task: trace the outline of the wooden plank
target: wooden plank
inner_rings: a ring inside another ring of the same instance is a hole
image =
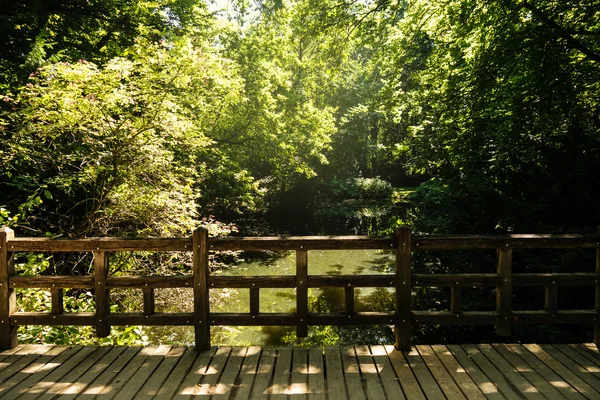
[[[312,275],[308,276],[308,287],[312,288],[333,287],[395,287],[395,276],[390,274],[380,274],[378,275]]]
[[[119,391],[115,390],[114,392],[119,398],[126,399],[133,399],[138,392],[172,348],[170,345],[159,345],[153,353],[146,358],[143,363]]]
[[[77,382],[78,378],[88,370],[110,350],[110,347],[97,347],[94,352],[87,357],[59,380],[53,383],[38,399],[45,400],[52,399],[64,392]]]
[[[303,347],[293,347],[293,357],[291,375],[290,383],[288,392],[289,394],[289,399],[296,400],[302,399],[303,400],[306,398],[308,379],[307,368],[308,358],[307,349]]]
[[[36,399],[50,388],[64,376],[68,374],[71,370],[81,363],[98,348],[96,347],[86,346],[52,370],[52,371],[26,390],[26,394],[23,398],[30,399]]]
[[[296,253],[296,305],[297,312],[296,331],[296,336],[299,338],[308,337],[308,288],[307,284],[308,274],[308,252],[304,250],[298,250]]]
[[[295,313],[265,313],[256,315],[252,315],[249,313],[210,313],[210,324],[216,326],[222,325],[231,326],[292,326],[296,325],[297,318]]]
[[[26,347],[20,352],[8,358],[4,363],[8,366],[0,371],[0,382],[4,382],[17,373],[32,363],[42,355],[53,349],[54,345],[31,345]],[[25,354],[22,357],[19,353]]]
[[[413,239],[416,250],[444,249],[493,248],[505,247],[518,248],[597,248],[600,240],[600,235],[572,234],[553,235],[549,234],[516,234],[514,235],[414,235]],[[24,238],[10,239],[8,243],[10,251],[57,252],[110,251],[190,251],[192,244],[191,238],[106,238],[53,239],[41,238]],[[308,250],[355,249],[389,249],[396,246],[396,239],[391,237],[345,236],[305,236],[303,237],[250,237],[228,238],[210,238],[208,242],[210,250],[293,250],[304,249]]]
[[[514,353],[518,355],[534,370],[538,373],[564,397],[568,399],[577,400],[586,399],[566,381],[552,370],[546,364],[536,357],[524,347],[522,345],[510,344],[506,346]]]
[[[329,400],[345,400],[347,397],[344,378],[342,361],[339,347],[327,346],[325,349],[325,357],[327,394]]]
[[[497,344],[492,347],[505,358],[515,369],[519,373],[528,381],[544,396],[549,399],[562,397],[561,393],[559,392],[551,385],[534,369],[530,366],[520,357],[509,349],[506,345],[501,344]]]
[[[27,345],[23,346],[19,345],[11,350],[4,351],[5,357],[3,358],[3,362],[0,362],[0,371],[1,371],[9,367],[23,357],[29,354],[36,349],[36,345]]]
[[[292,236],[288,237],[245,237],[209,238],[209,248],[214,251],[233,250],[256,251],[267,250],[272,251],[295,250],[333,250],[388,249],[395,247],[395,238],[387,237],[355,236],[307,236],[297,237]]]
[[[478,350],[508,379],[506,380],[510,382],[517,388],[523,397],[534,400],[537,399],[543,399],[545,398],[536,387],[521,374],[490,345],[487,344],[477,345]]]
[[[210,288],[247,288],[251,289],[262,288],[296,288],[296,277],[292,275],[283,276],[269,275],[267,276],[208,276],[208,283]]]
[[[84,238],[62,239],[34,238],[19,238],[15,240],[10,240],[10,244],[11,251],[22,252],[95,252],[93,251],[108,252],[145,251],[190,251],[192,243],[191,238],[118,238],[105,237],[101,238]]]
[[[288,347],[280,347],[278,351],[272,385],[270,389],[270,400],[283,400],[287,399],[287,394],[288,394],[291,370],[292,356],[292,349]]]
[[[13,289],[9,285],[9,279],[15,273],[14,266],[14,256],[13,249],[9,252],[8,246],[8,241],[14,238],[14,231],[7,227],[0,228],[0,350],[7,350],[18,346],[17,331],[16,327],[10,324],[10,315],[16,311],[16,295]]]
[[[22,350],[27,345],[17,345],[17,346],[11,349],[8,349],[0,352],[0,361],[1,361],[10,356]]]
[[[110,311],[110,296],[109,291],[106,286],[106,279],[109,272],[108,257],[108,253],[97,251],[93,253],[94,257],[94,270],[95,306],[96,312],[95,316],[96,320],[96,335],[101,338],[110,336],[110,326],[109,328],[107,317]]]
[[[173,346],[169,352],[164,356],[163,360],[143,386],[137,393],[135,399],[148,399],[158,394],[160,389],[167,378],[184,355],[187,349],[185,346]]]
[[[166,398],[169,399],[173,397],[177,391],[178,388],[186,376],[199,354],[193,347],[188,347],[185,352],[181,357],[174,357],[177,361],[175,368],[171,371],[166,380],[159,389],[154,398],[158,399],[162,399]],[[144,394],[144,387],[140,393],[140,394]]]
[[[411,228],[407,226],[402,226],[396,229],[397,246],[396,257],[396,288],[395,292],[396,302],[395,345],[397,350],[410,351],[411,341],[411,303],[412,299],[411,292],[411,244],[412,239]]]
[[[473,345],[463,345],[461,347],[467,355],[487,377],[489,382],[493,382],[501,394],[505,396],[507,399],[512,400],[522,399],[522,396],[517,392],[515,387],[480,351],[478,348]],[[448,345],[448,348],[456,355],[455,347]]]
[[[0,397],[4,397],[5,394],[24,380],[31,374],[35,372],[44,365],[65,350],[64,346],[55,347],[53,346],[44,346],[40,349],[36,349],[11,363],[0,372],[0,379],[3,381],[0,385]]]
[[[515,234],[513,235],[415,235],[413,239],[416,250],[447,249],[466,249],[501,248],[505,247],[516,248],[596,248],[600,239],[600,235],[572,234]]]
[[[109,276],[107,279],[107,288],[154,288],[179,288],[192,287],[193,283],[193,277],[190,275],[176,275],[172,276]]]
[[[153,326],[157,325],[162,326],[189,326],[193,324],[194,320],[193,321],[194,313],[155,313],[151,315],[146,315],[142,313],[112,313],[107,316],[110,326],[129,326],[134,325]]]
[[[400,400],[405,399],[404,394],[400,385],[399,380],[394,371],[384,346],[380,345],[370,345],[370,351],[386,393],[388,399]]]
[[[57,289],[72,288],[89,289],[94,288],[94,279],[90,276],[20,276],[16,275],[9,278],[10,284],[12,288],[36,288]]]
[[[83,346],[77,346],[65,348],[65,346],[57,346],[51,350],[60,349],[65,349],[57,357],[46,358],[47,355],[43,355],[28,367],[21,372],[27,373],[27,377],[14,387],[8,391],[2,393],[2,398],[8,400],[15,399],[18,397],[27,393],[31,393],[30,390],[41,380],[50,373],[83,348]]]
[[[581,355],[595,364],[600,367],[600,354],[595,353],[589,350],[588,349],[585,345],[579,344],[569,344],[569,347],[576,351]]]
[[[501,336],[511,336],[512,312],[512,249],[508,248],[499,248],[497,252],[497,272],[500,276],[501,280],[500,284],[496,289],[496,311],[498,312],[500,320],[496,328],[496,333]]]
[[[196,387],[193,393],[194,396],[209,396],[214,385],[215,387],[223,373],[232,349],[231,347],[224,346],[222,347],[218,347],[216,352],[207,368],[202,380]]]
[[[532,353],[563,379],[567,382],[588,399],[597,398],[600,394],[574,373],[546,352],[543,348],[536,344],[524,344],[523,346]]]
[[[347,389],[348,399],[353,400],[364,400],[367,398],[364,391],[361,380],[360,371],[355,355],[355,350],[351,347],[346,347],[341,349],[341,352],[345,378]]]
[[[154,289],[149,287],[144,287],[143,289],[142,287],[143,297],[143,311],[144,315],[150,315],[154,314],[155,310],[155,302]]]
[[[468,379],[472,380],[479,390],[483,393],[486,398],[492,400],[511,399],[520,399],[520,396],[507,385],[505,395],[500,392],[499,385],[496,381],[490,379],[461,347],[457,345],[447,345],[446,348],[458,363],[449,370],[451,374],[455,371],[462,375],[461,371],[466,372],[464,379]],[[437,352],[436,349],[440,349],[444,347],[433,346],[434,350],[439,356],[445,352]],[[448,362],[446,356],[441,357],[442,362]],[[468,396],[470,392],[465,392]],[[458,382],[457,378],[454,379]]]
[[[209,350],[201,352],[196,359],[194,363],[187,373],[176,393],[175,399],[189,399],[194,393],[198,384],[199,384],[207,372],[210,365],[211,361],[217,350],[217,347],[211,347]]]
[[[234,347],[229,357],[225,368],[216,385],[212,387],[210,392],[212,400],[226,400],[230,397],[236,378],[239,373],[245,356],[248,350],[248,347]]]
[[[598,379],[600,379],[600,369],[599,365],[595,362],[585,357],[575,350],[569,346],[565,345],[558,344],[552,346],[572,360],[584,369],[588,373]]]
[[[596,391],[594,395],[600,397],[600,380],[583,367],[561,352],[551,345],[539,345],[544,351],[557,361],[567,368]]]
[[[461,273],[459,274],[412,274],[413,287],[427,287],[431,286],[440,287],[483,287],[496,286],[500,284],[500,276],[496,273]]]
[[[384,399],[385,395],[383,385],[379,376],[378,369],[374,362],[373,358],[371,356],[368,346],[364,345],[360,346],[355,346],[355,351],[361,375],[366,387],[366,394],[368,399]]]
[[[396,316],[395,312],[356,312],[349,314],[345,313],[309,313],[308,315],[309,325],[372,325],[385,324],[390,325],[394,323]]]
[[[462,312],[462,289],[458,287],[453,287],[452,286],[451,291],[450,312],[454,314],[458,314]]]
[[[131,378],[146,361],[156,350],[158,346],[148,346],[143,348],[133,356],[127,364],[120,368],[111,369],[114,373],[114,379],[106,383],[97,393],[104,399],[112,399],[119,395],[119,393]]]
[[[448,400],[454,400],[465,399],[465,398],[460,389],[430,346],[422,345],[418,345],[416,348],[427,367]]]
[[[194,295],[194,320],[195,342],[196,350],[203,351],[210,349],[210,332],[209,309],[209,299],[208,278],[209,272],[207,243],[208,235],[208,231],[203,228],[198,228],[193,233],[193,271],[194,287],[193,291]]]
[[[25,325],[49,325],[53,326],[60,325],[89,326],[93,326],[96,321],[96,317],[95,313],[80,312],[74,313],[65,313],[58,315],[52,315],[51,313],[31,312],[14,312],[10,318],[10,323],[12,326]]]
[[[249,400],[251,397],[251,390],[255,379],[258,374],[257,370],[261,352],[261,348],[258,346],[252,346],[248,348],[243,361],[243,364],[240,370],[237,381],[238,381],[237,387],[234,391],[234,400]]]
[[[404,354],[406,359],[414,374],[427,399],[434,400],[441,400],[446,398],[435,379],[430,372],[426,364],[415,347],[411,351]]]
[[[90,399],[95,398],[96,395],[99,395],[111,390],[110,383],[113,382],[123,369],[127,368],[129,362],[142,351],[142,347],[127,347],[125,351],[121,353],[115,361],[107,368],[89,385],[85,388],[83,392],[78,395],[77,399]]]
[[[346,313],[350,314],[354,313],[355,309],[355,296],[354,287],[345,287],[344,289],[345,311]]]
[[[578,324],[593,323],[597,317],[597,313],[592,310],[564,310],[551,313],[541,310],[534,310],[532,311],[513,311],[513,320],[515,324],[560,324]]]
[[[465,368],[463,368],[448,349],[443,345],[433,345],[431,348],[460,389],[468,399],[474,399],[485,400],[486,397],[468,374]]]
[[[398,380],[405,394],[407,399],[421,400],[426,398],[405,356],[405,353],[395,350],[393,346],[384,346],[385,349],[389,356],[392,365],[398,378]]]
[[[260,312],[260,289],[258,288],[250,288],[249,290],[250,302],[249,300],[250,306],[250,313],[253,317],[254,316],[258,315]]]
[[[500,316],[498,312],[478,311],[473,311],[461,312],[460,314],[444,311],[412,311],[412,317],[413,323],[417,325],[489,325],[497,325],[500,321]]]
[[[439,287],[469,287],[476,286],[480,287],[495,286],[500,283],[500,277],[496,274],[412,274],[413,286],[422,287],[434,286]],[[600,279],[600,273],[515,273],[513,277],[513,286],[593,286],[595,281]],[[284,276],[209,276],[209,286],[216,288],[293,288],[296,284],[295,276]],[[167,288],[192,287],[194,277],[186,275],[176,275],[174,276],[109,276],[106,283],[108,288],[141,288],[145,287],[156,288]],[[93,278],[89,276],[15,276],[9,278],[10,288],[92,288],[94,284]],[[350,285],[354,287],[394,287],[392,275],[353,275],[341,276],[319,275],[309,275],[308,280],[309,288],[320,287],[344,287]]]
[[[325,388],[325,373],[323,357],[324,357],[321,347],[311,347],[308,352],[308,364],[307,368],[308,380],[308,400],[325,400],[327,392]]]
[[[544,311],[548,313],[555,314],[558,310],[557,311],[558,292],[558,288],[555,286],[551,286],[545,285],[545,296]]]
[[[564,286],[594,286],[594,281],[600,279],[600,273],[517,273],[513,275],[513,286],[549,286],[553,287]]]
[[[585,343],[581,345],[583,346],[582,347],[589,351],[598,357],[600,357],[600,352],[596,344],[589,343]]]
[[[276,359],[276,350],[271,347],[265,347],[261,353],[260,362],[257,369],[256,376],[250,399],[262,400],[266,400],[270,390]]]
[[[89,385],[113,363],[128,347],[122,346],[118,346],[111,349],[97,362],[72,384],[67,389],[63,391],[60,397],[61,400],[74,399],[80,398],[82,393],[86,388]]]
[[[63,289],[57,288],[52,288],[51,291],[51,314],[55,315],[59,315],[63,313],[64,312],[63,293]]]
[[[9,391],[31,375],[35,373],[47,363],[66,350],[67,346],[55,346],[48,350],[43,355],[39,356],[32,362],[28,365],[26,365],[3,382],[0,385],[0,397],[4,397]],[[21,358],[26,358],[27,356]]]

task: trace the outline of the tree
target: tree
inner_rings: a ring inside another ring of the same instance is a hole
[[[190,40],[184,38],[176,42],[153,45],[145,42],[131,49],[131,60],[116,57],[103,67],[84,61],[73,63],[55,63],[38,71],[13,103],[15,111],[5,115],[5,167],[3,172],[5,189],[10,190],[13,207],[28,198],[20,207],[29,220],[31,229],[69,235],[169,235],[189,233],[198,212],[198,183],[206,173],[204,169],[212,141],[206,134],[212,129],[215,113],[239,95],[240,83],[232,76],[227,61],[193,46]]]

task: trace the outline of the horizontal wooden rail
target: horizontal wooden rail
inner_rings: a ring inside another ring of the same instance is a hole
[[[461,235],[445,236],[413,235],[412,250],[469,249],[492,249],[505,247],[529,249],[548,248],[596,248],[600,246],[600,235],[583,235],[565,234],[547,235],[537,234],[533,235],[516,234],[512,235]],[[278,251],[301,250],[338,250],[389,249],[397,247],[397,239],[393,237],[343,236],[313,236],[291,237],[251,237],[229,238],[209,238],[207,242],[209,251]],[[83,252],[104,251],[109,252],[142,251],[192,251],[192,240],[188,238],[107,238],[57,239],[39,238],[15,238],[7,241],[9,251],[22,252]]]
[[[494,325],[500,335],[510,335],[512,324],[588,323],[596,325],[596,341],[600,343],[600,235],[478,235],[444,236],[412,235],[409,227],[402,227],[391,237],[340,236],[208,238],[206,231],[196,230],[192,238],[95,238],[73,239],[17,238],[6,227],[0,231],[0,348],[10,348],[16,345],[16,327],[20,325],[82,325],[95,326],[99,336],[109,335],[111,326],[134,325],[171,325],[194,326],[198,350],[210,347],[210,326],[226,325],[237,326],[296,326],[298,336],[306,336],[310,325],[393,325],[396,330],[396,347],[405,350],[410,347],[412,325]],[[358,250],[362,249],[393,250],[396,254],[396,274],[361,275],[308,275],[308,252],[312,250]],[[208,252],[213,251],[264,251],[296,251],[296,273],[292,275],[232,276],[210,274],[208,267]],[[546,273],[512,273],[512,249],[528,249],[549,248],[597,248],[596,272]],[[411,270],[411,252],[423,250],[449,250],[453,249],[496,249],[498,256],[497,272],[491,273],[413,274]],[[159,276],[110,276],[108,262],[110,252],[131,252],[146,252],[167,251],[192,252],[193,267],[189,275]],[[94,273],[89,276],[14,276],[14,252],[92,252],[94,257]],[[250,313],[214,313],[209,310],[208,290],[221,288],[249,289]],[[355,307],[355,289],[366,287],[395,289],[396,310],[388,312],[356,312]],[[195,311],[187,313],[155,313],[155,289],[191,288]],[[286,313],[260,313],[260,288],[295,288],[297,295],[295,311]],[[344,288],[344,312],[330,313],[311,313],[308,309],[308,288]],[[559,288],[565,286],[595,286],[597,301],[593,310],[558,310]],[[447,311],[413,310],[411,304],[412,290],[417,287],[450,288],[450,305]],[[48,312],[16,312],[15,289],[37,288],[51,291],[52,307]],[[143,297],[143,313],[110,313],[110,289],[128,288],[141,290]],[[512,289],[516,286],[545,286],[544,310],[512,311]],[[495,311],[463,311],[462,306],[462,293],[472,287],[494,287],[497,298]],[[63,289],[91,289],[95,294],[97,309],[95,313],[65,313],[63,305]]]
[[[81,289],[94,288],[94,278],[90,276],[11,276],[9,279],[9,285],[13,288],[74,288]]]
[[[70,239],[25,238],[20,238],[9,241],[8,245],[9,251],[22,252],[92,252],[97,251],[114,252],[137,251],[141,252],[146,251],[192,251],[192,240],[189,238],[133,238],[129,239],[119,238],[92,238]]]
[[[480,286],[496,286],[500,284],[500,276],[497,274],[413,274],[412,277],[413,286],[422,287],[434,286],[437,287],[457,287]]]
[[[568,234],[545,235],[543,234],[516,234],[512,235],[480,235],[422,236],[416,235],[413,239],[413,250],[454,249],[494,249],[506,247],[511,248],[536,249],[553,248],[597,248],[600,244],[600,235]]]
[[[210,288],[296,288],[296,277],[292,275],[286,276],[208,276],[208,284]]]
[[[513,285],[516,286],[594,286],[600,282],[600,273],[515,273],[513,276]]]
[[[394,238],[390,237],[346,236],[305,236],[303,237],[257,237],[235,238],[212,238],[208,240],[208,244],[209,250],[214,250],[218,251],[229,250],[236,251],[240,250],[249,251],[258,251],[262,250],[273,251],[298,250],[346,250],[377,249],[390,249],[396,247],[396,242]]]

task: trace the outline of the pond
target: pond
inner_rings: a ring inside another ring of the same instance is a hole
[[[354,275],[393,274],[395,270],[395,255],[393,251],[371,250],[336,250],[318,251],[308,251],[308,273],[312,275]],[[258,345],[279,344],[284,340],[295,340],[295,327],[212,327],[213,344],[243,345],[254,344]],[[295,275],[295,252],[271,253],[267,260],[250,259],[236,265],[219,270],[215,275],[241,276],[270,275]],[[394,290],[387,288],[356,288],[355,293],[355,303],[356,311],[393,311]],[[249,312],[249,289],[212,289],[211,294],[211,312]],[[295,289],[260,289],[260,312],[270,313],[281,312],[294,312],[296,308],[296,298]],[[322,289],[314,288],[309,290],[309,304],[313,311],[326,312],[337,312],[344,310],[344,288],[332,288]],[[337,329],[336,335],[346,336],[360,333],[360,329],[351,327]],[[318,328],[312,328],[310,334],[318,336]],[[373,327],[367,327],[371,334]],[[391,338],[391,330],[387,334]]]

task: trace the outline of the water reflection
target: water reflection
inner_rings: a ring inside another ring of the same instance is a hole
[[[309,251],[308,260],[308,272],[312,275],[365,275],[394,273],[395,258],[393,252],[377,250],[333,250],[329,251]],[[295,327],[213,327],[213,344],[242,345],[254,344],[265,345],[274,345],[289,344],[295,341]],[[310,327],[309,332],[310,339],[303,339],[303,343],[312,344],[354,343],[358,340],[362,343],[393,343],[392,332],[389,327],[365,326],[367,327]],[[270,275],[295,275],[295,255],[292,251],[263,254],[257,259],[256,254],[245,254],[245,261],[218,271],[214,275],[245,276]],[[355,288],[355,311],[394,311],[394,290],[386,288]],[[343,288],[310,288],[309,293],[309,312],[343,312],[345,303]],[[296,298],[295,289],[260,289],[260,312],[294,312],[296,308]],[[224,302],[222,296],[211,296],[211,312],[247,312],[249,308],[249,296],[247,290],[229,289]]]

